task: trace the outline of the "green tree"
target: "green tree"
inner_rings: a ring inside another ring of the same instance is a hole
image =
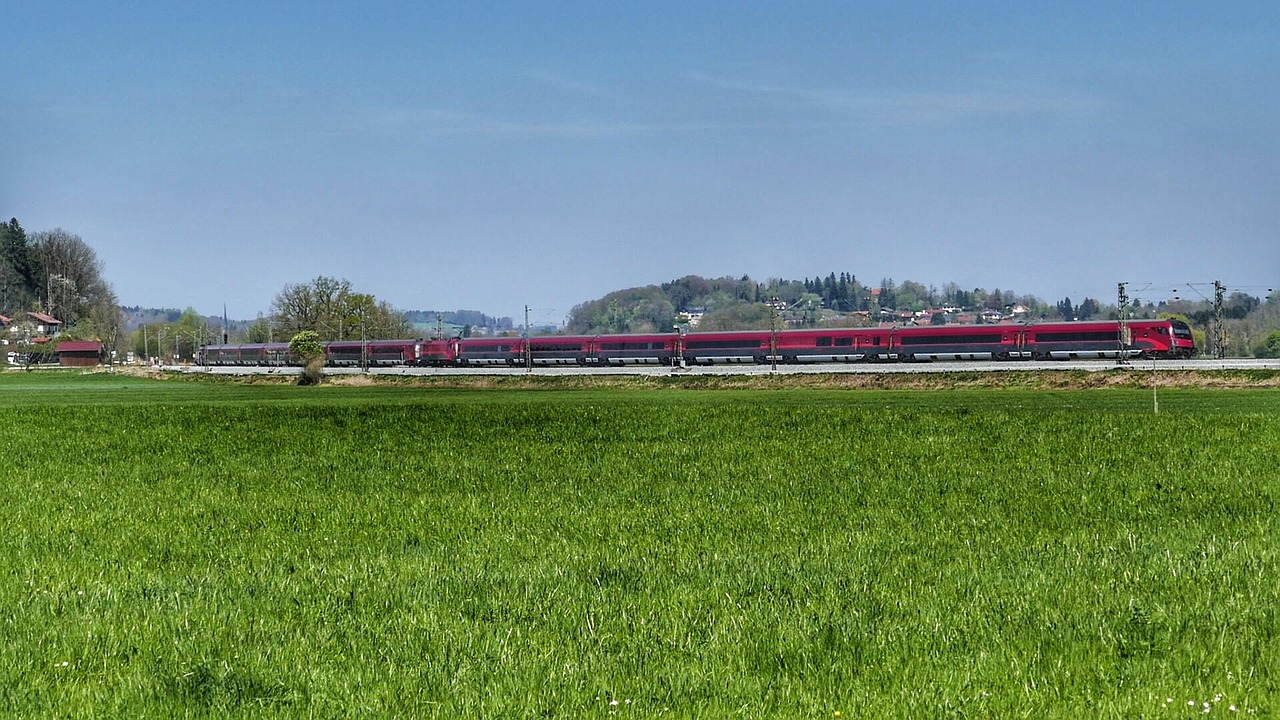
[[[193,360],[198,347],[210,340],[210,333],[205,319],[196,312],[194,308],[188,307],[183,312],[178,321],[171,326],[170,331],[172,338],[174,361],[188,361]]]
[[[30,318],[24,318],[12,324],[7,330],[18,355],[19,364],[29,370],[32,361],[33,341],[39,334],[35,324]]]
[[[650,285],[613,292],[600,299],[577,305],[570,312],[566,328],[568,332],[578,334],[594,334],[665,331],[670,330],[675,320],[675,306],[661,287]]]
[[[744,329],[771,329],[775,313],[766,303],[754,303],[738,302],[722,306],[704,316],[698,327],[699,331],[710,331]]]
[[[894,309],[897,307],[896,286],[892,278],[884,278],[881,282],[878,297],[879,308]]]
[[[41,296],[41,271],[38,258],[34,253],[25,231],[15,217],[7,223],[0,223],[0,312],[15,313],[20,310],[31,309]]]
[[[1272,331],[1266,337],[1254,350],[1255,357],[1262,358],[1280,358],[1280,331]]]
[[[675,309],[671,302],[659,296],[645,298],[639,301],[632,309],[628,328],[629,332],[658,332],[670,330],[673,326],[675,321]]]
[[[319,334],[310,330],[304,330],[295,334],[291,339],[289,345],[290,351],[302,359],[304,366],[303,372],[299,379],[299,385],[310,385],[319,384],[323,378],[324,350]]]
[[[156,322],[139,325],[129,336],[129,347],[134,356],[143,362],[148,362],[153,358],[163,357],[161,350],[163,339],[169,336],[169,324]]]
[[[929,302],[930,294],[929,289],[919,282],[907,280],[900,284],[896,290],[896,309],[903,310],[920,311],[925,309]]]
[[[710,282],[700,276],[690,275],[660,286],[663,293],[678,311],[687,311],[696,307],[701,307],[701,299],[711,292]]]
[[[253,321],[249,326],[245,332],[244,341],[248,343],[263,343],[270,342],[272,336],[270,324],[265,318],[260,317]]]

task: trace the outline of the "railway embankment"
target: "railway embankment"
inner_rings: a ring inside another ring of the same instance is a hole
[[[1258,369],[1154,370],[1147,366],[1114,366],[1104,369],[1039,369],[987,371],[933,369],[927,372],[803,372],[765,371],[716,373],[703,370],[654,369],[641,372],[598,374],[542,370],[475,373],[441,372],[424,373],[388,370],[372,372],[328,371],[322,384],[330,386],[370,386],[463,389],[556,390],[589,389],[707,389],[766,390],[805,389],[892,390],[999,389],[1094,390],[1121,388],[1280,389],[1280,369]],[[274,372],[232,373],[210,373],[192,369],[118,368],[114,371],[176,381],[221,382],[244,384],[288,384],[296,382],[296,374],[287,368]]]

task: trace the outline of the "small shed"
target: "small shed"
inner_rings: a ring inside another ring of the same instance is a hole
[[[102,343],[94,341],[69,341],[58,344],[59,364],[65,367],[95,367],[100,364],[102,355]]]

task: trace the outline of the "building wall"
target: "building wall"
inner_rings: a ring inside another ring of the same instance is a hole
[[[95,353],[91,354],[77,353],[62,353],[60,356],[60,365],[67,367],[96,367],[100,362],[98,355]]]

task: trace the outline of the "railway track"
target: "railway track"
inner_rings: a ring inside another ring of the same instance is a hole
[[[1280,359],[1191,359],[1187,360],[1137,360],[1119,364],[1113,360],[885,363],[851,363],[780,365],[775,369],[768,365],[720,365],[679,368],[660,366],[583,367],[575,366],[539,366],[534,368],[497,366],[458,368],[381,367],[364,370],[357,368],[326,368],[325,374],[335,376],[363,374],[397,376],[516,376],[520,375],[559,376],[611,375],[630,376],[722,376],[788,374],[890,374],[974,372],[1014,372],[1067,370],[1093,372],[1127,371],[1140,372],[1166,372],[1244,370],[1280,370]],[[169,371],[223,375],[299,374],[302,369],[291,367],[208,367],[182,365],[161,367]]]

